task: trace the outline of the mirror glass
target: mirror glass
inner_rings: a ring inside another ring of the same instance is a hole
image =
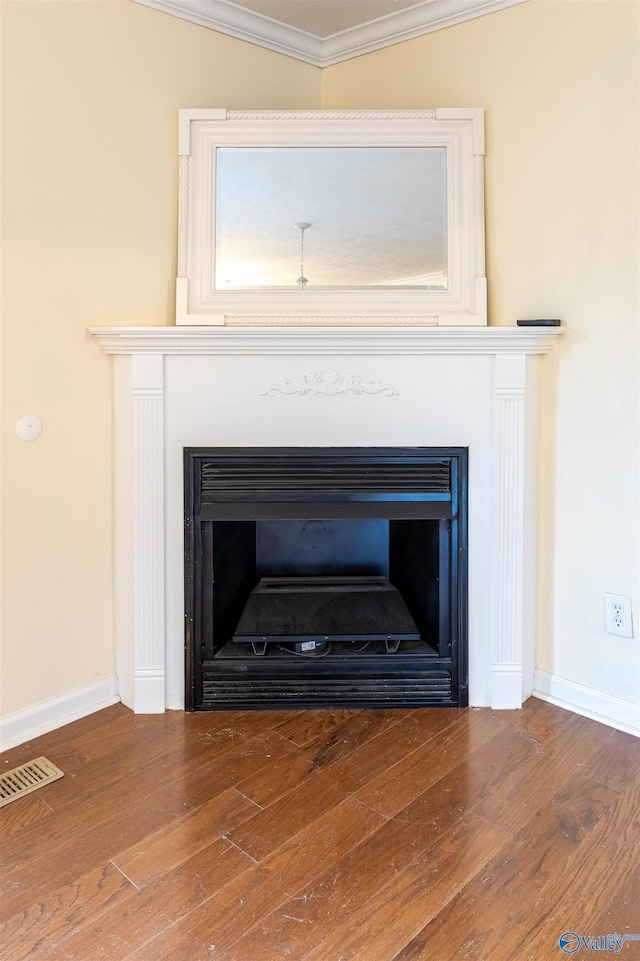
[[[446,290],[448,281],[447,178],[447,149],[441,146],[377,147],[221,147],[216,150],[215,289],[226,290],[265,287],[356,287],[385,286]]]

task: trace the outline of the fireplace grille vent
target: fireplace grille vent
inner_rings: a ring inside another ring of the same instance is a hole
[[[363,463],[353,459],[320,466],[317,459],[300,457],[258,457],[259,467],[252,472],[248,472],[246,461],[230,459],[226,451],[226,456],[220,460],[203,461],[201,471],[201,492],[203,501],[208,501],[207,495],[218,495],[223,492],[260,492],[309,491],[338,492],[342,491],[373,492],[381,491],[400,492],[406,495],[417,494],[447,494],[451,492],[451,459],[428,461],[424,457],[405,464],[399,457],[395,463],[388,460],[372,469],[371,457]]]
[[[452,698],[451,675],[435,674],[429,677],[370,677],[358,676],[323,678],[306,677],[301,681],[300,677],[287,678],[280,675],[266,676],[259,678],[224,678],[219,675],[204,679],[203,688],[204,701],[222,706],[226,704],[237,706],[245,704],[254,708],[264,705],[270,708],[277,707],[279,701],[287,706],[310,707],[320,703],[324,708],[331,704],[340,705],[382,706],[399,707],[413,704],[423,706],[442,703]]]

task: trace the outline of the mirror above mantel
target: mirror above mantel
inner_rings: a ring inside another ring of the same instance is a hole
[[[177,325],[486,325],[486,286],[484,262],[483,110],[452,108],[420,111],[262,111],[180,110],[180,214]]]

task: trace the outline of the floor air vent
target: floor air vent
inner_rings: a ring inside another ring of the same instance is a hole
[[[10,771],[0,776],[0,808],[6,804],[40,788],[46,784],[63,777],[64,773],[46,758],[42,756]]]

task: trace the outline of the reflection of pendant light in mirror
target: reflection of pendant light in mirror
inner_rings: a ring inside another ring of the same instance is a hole
[[[294,225],[301,232],[300,255],[300,275],[296,282],[302,291],[308,282],[304,275],[304,236],[305,230],[309,228],[312,224],[304,222],[299,222]]]

